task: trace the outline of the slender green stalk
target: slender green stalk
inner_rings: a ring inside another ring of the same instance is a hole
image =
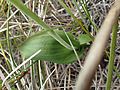
[[[76,50],[69,37],[63,28],[65,34],[68,39],[73,50],[75,54],[77,59],[79,60],[79,57]]]
[[[27,59],[21,64],[14,69],[8,76],[5,76],[7,77],[3,80],[2,85],[3,86],[8,78],[12,75],[24,65],[33,58],[42,51],[40,50],[37,51],[37,52],[32,55],[32,56]],[[31,66],[31,65],[30,64],[30,66]]]
[[[91,39],[95,39],[93,37],[86,28],[85,28],[83,23],[81,22],[83,21],[78,20],[73,14],[71,11],[65,4],[62,0],[58,0],[59,2],[66,10],[71,16],[81,27],[83,31],[87,34],[88,34]]]
[[[49,35],[50,35],[55,39],[62,45],[68,49],[71,50],[73,50],[73,48],[67,43],[54,31],[50,31],[49,33],[48,31]]]
[[[84,16],[81,11],[78,4],[77,4],[76,0],[73,0],[74,5],[76,6],[78,11],[79,11],[79,13],[82,18],[83,20],[84,18]]]
[[[10,54],[10,58],[11,62],[10,60],[11,65],[13,65],[15,66],[15,62],[14,62],[11,48],[11,45],[9,33],[9,20],[8,20],[7,25],[6,38],[6,40],[8,48]],[[11,5],[8,1],[8,9],[7,18],[9,18],[10,15],[10,11]],[[13,67],[14,66],[12,66],[12,67]]]
[[[110,46],[110,54],[108,68],[108,72],[107,81],[107,85],[106,90],[110,90],[111,86],[112,78],[114,66],[115,53],[116,43],[117,35],[118,27],[118,23],[115,23],[114,27],[113,25],[112,34],[112,38]]]
[[[82,21],[84,20],[86,16],[83,15],[80,9],[78,4],[77,4],[76,0],[73,0],[73,2],[77,9],[81,17]],[[87,24],[84,23],[85,28],[88,30],[88,28]]]
[[[12,70],[10,64],[10,63],[7,57],[6,56],[1,43],[0,41],[0,45],[1,51],[4,57],[9,70],[11,71]]]
[[[34,13],[24,5],[21,1],[22,0],[7,0],[9,1],[13,4],[18,8],[25,14],[31,18],[35,21],[45,29],[49,30],[50,28],[46,23],[41,20],[43,19],[41,19]],[[29,14],[30,15],[28,15],[28,14]]]
[[[19,9],[25,14],[35,21],[36,22],[46,30],[48,30],[50,35],[62,45],[67,48],[70,49],[72,48],[69,44],[64,41],[58,34],[54,32],[52,28],[48,26],[45,22],[43,22],[41,18],[40,18],[34,13],[29,9],[19,0],[7,0],[9,1]],[[87,32],[89,35],[90,36],[92,35],[87,31]]]
[[[85,0],[81,0],[81,2],[80,1],[80,0],[79,1],[79,3],[81,3],[82,7],[86,15],[86,17],[87,17],[94,28],[97,33],[98,29],[94,22],[92,20],[89,12],[87,7],[86,2]]]

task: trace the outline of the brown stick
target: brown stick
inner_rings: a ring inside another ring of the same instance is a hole
[[[110,10],[103,23],[98,34],[97,35],[94,42],[93,43],[87,56],[86,59],[84,66],[84,67],[81,71],[79,75],[76,83],[76,87],[75,90],[89,90],[91,85],[92,79],[94,76],[95,70],[96,72],[97,67],[99,64],[103,55],[105,47],[107,43],[107,41],[111,32],[113,24],[115,23],[119,16],[120,12],[120,0],[116,0],[114,4]]]

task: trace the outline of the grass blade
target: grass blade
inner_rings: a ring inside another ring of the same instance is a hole
[[[40,50],[37,51],[37,52],[32,55],[32,56],[27,59],[21,64],[12,71],[4,80],[2,84],[2,86],[3,86],[8,78],[13,74],[20,68],[24,65],[34,57],[42,51]]]
[[[52,31],[52,28],[48,26],[45,22],[41,21],[43,20],[41,19],[34,13],[29,9],[19,0],[8,0],[13,4],[25,14],[35,21],[46,30],[51,30],[50,33],[53,34],[51,33],[55,31]],[[68,48],[71,48],[68,46],[71,46],[67,44],[59,35],[59,38],[57,34],[55,34],[53,38],[56,39],[59,43]],[[56,37],[57,38],[55,38],[55,37]]]
[[[43,22],[41,18],[40,18],[34,13],[29,9],[19,0],[8,0],[13,4],[25,14],[35,21],[36,22],[45,29],[48,30],[51,28],[44,22]]]
[[[114,66],[115,53],[116,45],[117,34],[118,28],[118,23],[114,23],[116,24],[113,26],[112,32],[113,30],[112,34],[112,38],[110,48],[110,54],[108,68],[108,72],[107,81],[107,85],[106,90],[110,90],[111,86],[112,78]]]
[[[81,27],[84,32],[89,35],[89,37],[93,39],[93,37],[84,26],[85,25],[81,22],[83,21],[78,20],[73,14],[71,11],[65,4],[62,0],[58,0],[59,2],[66,10],[71,16]]]

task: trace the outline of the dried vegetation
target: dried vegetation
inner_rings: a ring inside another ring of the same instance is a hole
[[[16,66],[23,62],[23,58],[21,56],[19,51],[18,50],[20,44],[27,38],[36,32],[39,31],[41,27],[34,22],[13,6],[10,9],[10,13],[11,13],[10,17],[7,17],[7,11],[8,9],[7,4],[4,0],[3,2],[6,4],[0,4],[0,43],[0,74],[1,80],[5,79],[6,76],[15,68],[13,64]],[[7,87],[14,87],[15,90],[19,89],[20,90],[29,90],[33,85],[34,89],[34,90],[38,90],[38,87],[44,87],[46,88],[43,90],[73,90],[75,86],[75,82],[79,72],[81,68],[80,66],[81,62],[83,65],[85,56],[79,61],[77,61],[72,64],[66,65],[55,64],[50,62],[41,62],[39,61],[33,65],[34,70],[32,70],[33,68],[27,69],[27,71],[23,71],[22,69],[18,71],[13,75],[12,74],[13,79],[7,80],[8,84]],[[80,26],[75,23],[73,19],[71,17],[66,11],[58,2],[57,0],[23,0],[26,5],[49,25],[55,28],[65,28],[66,31],[71,31],[73,34],[78,35],[82,33],[84,33]],[[87,2],[87,6],[91,16],[90,16],[95,23],[98,29],[101,25],[103,21],[111,6],[114,2],[114,0],[84,0]],[[105,90],[106,85],[107,71],[107,67],[108,59],[105,54],[105,58],[104,56],[103,61],[99,66],[96,72],[91,89],[92,90]],[[119,54],[120,56],[120,32],[118,31],[117,45],[115,63],[117,70],[117,71],[112,72],[114,73],[113,77],[112,90],[120,90],[120,77],[118,73],[120,69]],[[84,16],[84,20],[80,15],[78,10],[76,7],[72,2],[72,0],[64,0],[65,4],[69,7],[74,15],[80,20],[88,27],[90,33],[94,36],[96,35],[94,28],[86,17]],[[7,28],[9,26],[9,40],[7,40]],[[83,15],[86,15],[85,14],[80,4],[79,7]],[[47,77],[47,81],[44,86],[44,82]],[[23,68],[24,70],[27,65],[24,65]],[[87,53],[88,49],[84,52]],[[8,26],[7,26],[8,22],[9,20],[9,24]],[[18,73],[21,76],[17,76]],[[13,84],[14,79],[16,80]],[[41,67],[38,67],[38,65],[41,66]],[[109,50],[109,45],[108,48]],[[40,78],[41,80],[38,79]],[[82,81],[85,82],[87,81]]]

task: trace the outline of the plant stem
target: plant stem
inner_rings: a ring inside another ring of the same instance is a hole
[[[91,18],[89,11],[87,7],[86,1],[84,0],[79,0],[80,5],[81,4],[84,11],[86,15],[86,16],[89,20],[91,24],[94,28],[95,31],[98,32],[98,28],[97,27]]]
[[[46,30],[48,30],[50,35],[59,42],[59,43],[67,48],[72,50],[71,46],[64,41],[58,34],[53,31],[53,28],[48,25],[40,18],[28,8],[20,1],[22,0],[7,0],[9,1],[19,9],[25,14],[35,21],[36,22]],[[92,38],[94,37],[86,30],[86,33]],[[78,23],[81,23],[79,20]],[[82,27],[85,29],[83,26]],[[74,15],[74,17],[75,17],[75,16]],[[76,18],[76,20],[77,20],[77,19]]]
[[[112,30],[112,38],[110,46],[110,54],[108,68],[108,72],[107,81],[107,85],[106,90],[110,90],[111,86],[112,78],[114,66],[115,53],[116,43],[117,35],[118,27],[118,23],[115,23]]]
[[[78,20],[71,11],[62,0],[58,0],[58,1],[60,4],[61,5],[65,8],[65,9],[76,22],[80,25],[82,29],[90,38],[94,40],[94,38],[84,26],[85,25],[81,22],[83,21]]]
[[[9,32],[9,21],[8,19],[7,25],[6,38],[6,40],[8,48],[10,55],[10,62],[12,69],[14,65],[15,67],[15,62],[14,62],[12,53],[11,44]],[[11,5],[8,1],[8,9],[7,18],[9,18],[10,14]],[[9,65],[8,67],[10,67]]]
[[[21,1],[22,0],[7,0],[9,1],[18,8],[25,14],[34,20],[35,21],[45,29],[49,30],[50,29],[51,29],[46,23],[41,20],[43,19],[41,19],[34,13],[24,5]],[[29,14],[30,15],[28,15],[28,14]]]
[[[76,82],[76,86],[75,90],[90,90],[91,83],[94,76],[95,72],[96,71],[98,67],[97,67],[100,63],[102,57],[106,46],[107,45],[110,34],[113,27],[113,26],[118,19],[118,18],[120,14],[120,0],[116,0],[114,4],[111,8],[102,25],[97,35],[96,36],[94,41],[91,47],[87,56],[86,57],[85,61],[84,66],[80,72],[80,73]],[[86,81],[88,82],[83,82]]]

